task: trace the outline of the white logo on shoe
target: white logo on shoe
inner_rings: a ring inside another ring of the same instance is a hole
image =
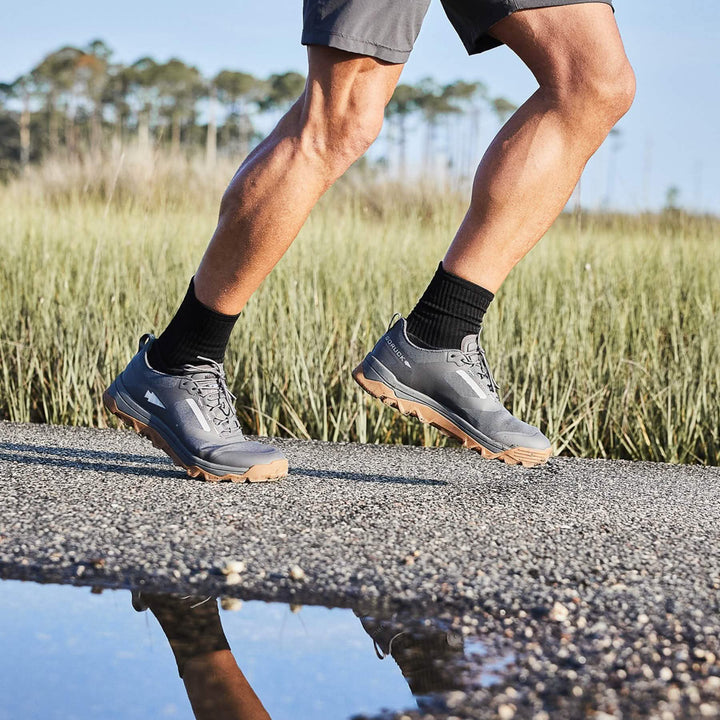
[[[464,370],[456,370],[457,374],[466,382],[481,399],[486,399],[488,396],[472,377],[467,374]]]
[[[390,338],[386,336],[385,338],[386,342],[397,357],[409,368],[411,368],[410,364],[402,353],[395,344]]]
[[[148,402],[157,406],[161,408],[166,409],[165,405],[161,402],[155,394],[149,390],[147,390],[144,397]]]
[[[186,401],[202,427],[203,430],[207,432],[211,432],[211,429],[207,421],[194,399],[190,398],[187,398]]]

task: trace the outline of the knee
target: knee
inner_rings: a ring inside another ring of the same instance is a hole
[[[634,72],[628,60],[625,58],[620,62],[605,68],[596,76],[590,78],[590,92],[596,105],[613,125],[630,109],[635,96],[636,85]]]
[[[338,176],[365,153],[376,139],[382,127],[384,112],[384,103],[365,98],[358,101],[351,98],[341,102],[324,103],[321,107],[310,107],[304,120],[300,138],[303,152],[324,166],[330,175]]]
[[[579,112],[584,121],[594,128],[608,132],[631,107],[635,94],[635,75],[629,62],[624,55],[615,59],[602,58],[602,62],[596,62],[591,65],[573,69],[561,83],[560,93],[564,101],[572,103]]]

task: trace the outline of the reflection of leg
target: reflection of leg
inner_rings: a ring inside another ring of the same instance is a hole
[[[193,657],[187,662],[183,678],[188,696],[197,720],[270,720],[270,716],[237,665],[230,651],[226,650]]]
[[[140,597],[140,605],[149,608],[160,624],[167,638],[175,657],[180,677],[184,677],[185,666],[190,659],[197,656],[230,649],[223,631],[219,616],[216,600],[210,597],[180,597],[169,595],[159,595],[142,593]]]
[[[460,635],[436,626],[425,626],[421,620],[400,621],[395,618],[384,619],[364,615],[360,620],[365,630],[373,640],[378,657],[392,656],[408,683],[410,689],[414,696],[419,696],[459,689],[462,685],[457,665],[464,657],[463,639]]]
[[[234,660],[222,628],[216,600],[212,598],[190,597],[181,598],[168,595],[150,595],[142,593],[141,602],[150,609],[160,624],[174,653],[180,676],[183,680],[197,720],[269,720],[269,716]]]

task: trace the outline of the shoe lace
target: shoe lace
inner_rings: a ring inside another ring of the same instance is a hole
[[[187,366],[188,374],[192,379],[197,389],[198,393],[203,399],[206,407],[221,435],[225,436],[239,433],[242,437],[242,430],[236,413],[234,404],[237,398],[228,388],[223,367],[217,362],[209,358],[198,356],[198,359],[208,364],[202,367],[194,366]]]
[[[459,359],[464,363],[472,367],[481,378],[487,379],[494,394],[499,398],[500,386],[496,381],[490,369],[485,352],[480,343],[480,335],[478,332],[478,341],[476,349],[467,351],[456,351],[451,354],[451,359]]]

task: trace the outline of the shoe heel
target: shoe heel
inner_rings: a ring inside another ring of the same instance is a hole
[[[141,435],[146,435],[147,431],[147,426],[128,414],[122,411],[119,407],[115,397],[111,394],[112,386],[104,392],[102,398],[103,404],[108,412],[120,419],[125,425]]]
[[[133,406],[125,401],[119,385],[120,379],[116,378],[103,394],[102,399],[104,405],[107,411],[119,418],[123,423],[140,434],[147,435],[147,430],[150,421],[140,409]]]
[[[104,392],[102,396],[102,401],[105,408],[108,412],[119,417],[119,409],[116,400],[117,392],[116,385],[116,381],[113,382]]]
[[[370,395],[384,402],[389,405],[396,407],[397,396],[394,391],[384,380],[381,374],[372,367],[371,362],[372,358],[367,358],[353,370],[352,375],[357,384]]]
[[[393,388],[401,387],[401,384],[393,373],[379,360],[370,353],[363,361],[360,366],[365,377],[369,380],[382,383],[387,386]]]

